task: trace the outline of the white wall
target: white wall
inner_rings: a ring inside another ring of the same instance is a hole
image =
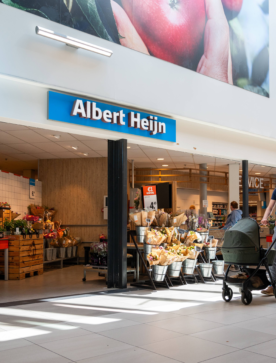
[[[8,122],[30,123],[62,131],[71,131],[102,137],[117,138],[122,137],[115,133],[68,125],[47,120],[46,90],[54,89],[104,100],[171,116],[177,119],[177,145],[133,136],[127,138],[132,142],[209,155],[235,159],[247,159],[252,162],[276,166],[276,124],[274,120],[274,108],[276,97],[276,23],[276,1],[270,1],[270,99],[265,98],[160,60],[134,51],[5,5],[0,3],[0,49],[5,50],[1,52],[0,73],[0,120]],[[67,47],[62,44],[36,35],[35,30],[36,25],[111,49],[115,53],[110,59],[84,51]],[[16,79],[15,85],[7,86],[4,79]],[[32,82],[38,87],[28,86],[28,82]],[[250,137],[244,137],[249,133]]]
[[[42,205],[42,182],[36,181],[35,199],[29,199],[29,179],[24,177],[15,175],[11,173],[0,171],[0,202],[8,202],[11,206],[11,210],[16,213],[20,213],[19,219],[22,219],[28,212],[27,205],[33,204]]]
[[[198,213],[199,207],[200,207],[199,202],[200,204],[199,190],[190,189],[178,188],[177,191],[177,208],[183,210],[188,210],[191,205],[195,205]],[[228,201],[228,193],[224,192],[208,191],[207,194],[208,206],[207,210],[208,212],[212,212],[212,202],[227,203]]]

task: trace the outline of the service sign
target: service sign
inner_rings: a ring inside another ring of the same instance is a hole
[[[157,202],[156,186],[144,186],[143,189],[144,208],[145,208],[149,210],[154,210],[156,211],[158,209]]]
[[[100,102],[55,92],[49,90],[48,97],[48,119],[51,120],[64,122],[113,131],[167,141],[172,142],[176,142],[176,121],[172,119],[129,109]]]

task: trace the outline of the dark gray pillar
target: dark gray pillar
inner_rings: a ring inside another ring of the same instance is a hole
[[[201,176],[200,180],[201,184],[200,182],[200,214],[204,215],[205,218],[207,218],[207,208],[205,207],[203,207],[203,200],[207,200],[207,179],[206,177],[202,178]],[[207,164],[205,163],[203,164],[199,164],[199,169],[201,169],[200,174],[201,175],[206,175],[207,177]]]
[[[249,217],[249,195],[248,176],[248,162],[247,160],[243,160],[242,163],[242,179],[243,197],[243,218],[245,218]]]
[[[108,140],[108,288],[127,288],[127,140],[122,140],[114,141]]]

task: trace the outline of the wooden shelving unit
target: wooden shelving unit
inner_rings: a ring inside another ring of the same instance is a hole
[[[217,225],[217,227],[221,226],[226,222],[227,216],[228,203],[217,202],[213,202],[212,205],[212,209],[213,215],[212,224],[215,228]],[[217,214],[216,212],[217,210]]]

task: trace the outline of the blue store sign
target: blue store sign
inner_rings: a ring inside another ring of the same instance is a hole
[[[172,142],[176,142],[176,121],[172,119],[136,111],[125,108],[77,97],[55,92],[49,90],[48,101],[48,119],[102,129],[140,136]]]

